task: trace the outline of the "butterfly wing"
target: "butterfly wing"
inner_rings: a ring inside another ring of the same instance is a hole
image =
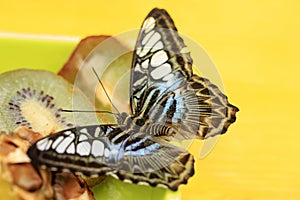
[[[194,171],[193,165],[194,161],[193,156],[185,150],[158,139],[153,139],[146,137],[132,137],[120,128],[109,125],[101,125],[99,126],[90,126],[74,128],[62,131],[44,138],[38,141],[30,147],[27,153],[35,166],[44,166],[54,171],[69,171],[90,176],[112,175],[117,178],[129,182],[147,184],[153,186],[162,185],[176,191],[180,184],[186,183],[189,178],[193,175]]]
[[[158,103],[149,110],[149,114],[150,124],[157,123],[165,124],[163,126],[169,126],[176,130],[176,135],[171,135],[178,139],[204,139],[213,136],[225,133],[232,122],[233,123],[236,119],[235,115],[238,110],[238,108],[228,102],[227,97],[219,90],[217,86],[211,83],[208,79],[202,78],[194,74],[187,82],[186,84],[164,95],[158,102]],[[160,131],[160,136],[162,135]]]
[[[121,136],[122,132],[121,129],[108,125],[98,125],[94,126],[90,126],[73,128],[62,131],[43,138],[35,143],[28,149],[27,154],[32,161],[32,164],[36,166],[44,166],[49,168],[53,171],[57,171],[68,170],[68,171],[81,173],[89,176],[92,175],[103,175],[114,170],[114,154],[110,154],[113,150],[118,148],[118,146],[113,145],[112,142],[117,137]]]
[[[173,145],[165,141],[155,138],[143,137],[145,138],[135,138],[126,144],[124,157],[118,170],[115,174],[118,178],[124,181],[141,184],[145,184],[153,186],[163,186],[175,191],[177,190],[180,184],[186,184],[188,180],[194,173],[194,157],[184,149]]]
[[[133,56],[131,75],[130,96],[131,110],[134,115],[138,115],[143,111],[147,110],[150,104],[154,104],[160,95],[180,86],[187,79],[192,76],[192,60],[188,51],[187,53],[183,40],[179,35],[173,21],[169,15],[165,10],[154,8],[145,19],[139,34]]]
[[[131,105],[133,114],[137,116],[142,116],[149,121],[150,126],[155,126],[159,123],[166,127],[170,127],[177,132],[176,137],[179,139],[207,138],[219,134],[225,133],[230,124],[236,120],[235,114],[239,109],[229,103],[226,96],[213,84],[209,80],[193,74],[192,67],[192,60],[183,40],[179,35],[173,21],[165,10],[153,9],[147,17],[144,22],[137,41],[133,58],[131,80]],[[169,131],[153,133],[160,136],[164,134],[169,135]],[[157,129],[158,131],[163,129]]]

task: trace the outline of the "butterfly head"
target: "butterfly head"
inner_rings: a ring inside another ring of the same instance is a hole
[[[120,112],[117,116],[116,114],[117,123],[121,125],[121,124],[125,124],[124,123],[127,117],[128,119],[129,115],[127,113],[123,112],[121,114]]]

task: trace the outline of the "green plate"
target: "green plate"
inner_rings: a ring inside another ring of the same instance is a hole
[[[67,60],[80,39],[77,38],[57,37],[36,36],[38,37],[22,35],[13,35],[11,36],[7,35],[4,37],[0,37],[0,73],[10,70],[21,68],[41,69],[45,69],[53,72],[57,72]],[[180,200],[180,193],[171,191],[163,188],[155,188],[147,186],[131,184],[122,182],[111,177],[107,177],[102,183],[93,188],[94,193],[97,200],[103,200],[107,199],[112,200],[125,200],[129,199],[134,200],[141,200],[139,199],[148,200],[172,200]],[[0,179],[0,193],[3,189],[4,184]]]

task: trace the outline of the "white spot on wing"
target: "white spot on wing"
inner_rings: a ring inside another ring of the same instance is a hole
[[[132,180],[128,179],[124,179],[123,182],[128,183],[132,183]]]
[[[57,146],[64,138],[63,136],[60,136],[53,142],[52,147],[54,150]]]
[[[147,33],[143,39],[142,40],[142,45],[145,45],[146,43],[149,39],[154,33],[154,31],[150,31],[152,32]]]
[[[145,20],[142,26],[142,29],[145,29],[145,33],[149,32],[149,31],[155,27],[155,19],[152,17],[150,17],[146,19]]]
[[[82,133],[89,134],[86,128],[84,128],[79,131]]]
[[[104,154],[104,146],[103,142],[102,142],[98,140],[94,140],[92,146],[92,152],[91,150],[92,155],[96,156],[94,157],[101,156]]]
[[[163,50],[159,50],[161,51],[156,52],[151,58],[150,64],[154,67],[158,66],[164,63],[168,60],[168,56],[166,52]]]
[[[145,182],[139,182],[136,184],[140,185],[144,185],[149,186],[149,183]]]
[[[67,153],[71,154],[75,154],[75,144],[73,143],[71,143],[69,147],[66,151]]]
[[[139,86],[143,84],[144,84],[145,80],[144,79],[146,78],[141,79],[143,78],[136,80],[133,86]]]
[[[105,148],[104,152],[104,156],[107,157],[110,155],[110,150],[107,148]]]
[[[100,127],[97,127],[95,130],[94,138],[95,137],[99,137],[100,133]]]
[[[65,172],[70,172],[70,169],[66,168],[63,168],[62,171]]]
[[[37,148],[41,151],[48,150],[46,148],[49,140],[50,139],[47,138],[43,139],[37,142],[36,144]]]
[[[142,72],[142,70],[139,64],[137,63],[134,68],[134,71]]]
[[[64,131],[64,135],[68,136],[69,135],[73,132],[69,131],[66,131],[65,133]]]
[[[142,47],[141,49],[141,47],[137,47],[136,50],[136,54],[139,55],[140,55]]]
[[[111,152],[111,154],[115,154],[114,155],[118,154],[119,151],[116,149],[112,149]]]
[[[181,49],[180,52],[180,53],[184,54],[185,53],[190,53],[189,49],[186,47],[185,47]]]
[[[174,76],[174,74],[168,74],[167,76],[163,77],[163,81],[168,81],[172,80],[172,79]]]
[[[149,52],[150,48],[143,46],[145,47],[140,48],[136,48],[138,49],[136,52],[139,57],[143,57]]]
[[[100,176],[97,174],[93,174],[89,176],[92,178],[96,178]]]
[[[144,48],[149,48],[149,49],[153,48],[154,45],[161,39],[161,35],[157,32],[154,34],[153,35],[150,39],[149,39],[147,43],[146,43]]]
[[[45,150],[48,150],[50,148],[53,141],[54,140],[49,139],[49,140],[45,148]]]
[[[107,172],[106,175],[110,175],[116,179],[119,179],[119,177],[115,174],[111,172]]]
[[[70,144],[74,139],[75,138],[74,134],[69,135],[68,137],[64,138],[64,140],[57,146],[56,151],[58,153],[64,153]]]
[[[151,50],[151,52],[157,51],[158,50],[163,49],[163,44],[160,40],[159,42],[155,44]]]
[[[146,60],[141,63],[142,68],[147,69],[149,65],[149,59]]]
[[[158,184],[157,186],[165,188],[169,188],[167,186],[162,184]],[[174,197],[174,199],[172,198],[171,200],[180,200],[180,198],[178,197]]]
[[[58,168],[56,167],[51,167],[51,169],[50,167],[51,171],[58,171]]]
[[[151,73],[152,78],[155,79],[160,79],[172,72],[171,65],[168,63],[166,63],[154,69]]]
[[[80,155],[83,156],[88,156],[90,154],[91,146],[88,142],[80,142],[77,146],[76,152]]]
[[[82,134],[79,136],[79,141],[87,140],[88,138],[86,135]]]

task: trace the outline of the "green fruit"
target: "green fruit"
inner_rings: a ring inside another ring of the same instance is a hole
[[[128,200],[126,199],[135,200],[141,200],[139,199],[148,200],[171,200],[180,199],[180,193],[179,191],[175,192],[169,190],[161,187],[150,187],[150,186],[134,184],[123,182],[114,178],[110,176],[108,176],[105,180],[93,188],[94,195],[97,200],[102,200],[100,199],[109,200]]]
[[[63,112],[62,109],[70,109],[93,110],[93,108],[83,93],[78,90],[73,88],[73,86],[62,78],[51,72],[39,70],[19,69],[21,70],[10,71],[0,75],[0,130],[10,132],[14,131],[19,126],[25,126],[44,135],[79,125],[86,125],[91,123],[89,118],[91,114],[85,113],[75,114],[73,113]],[[74,103],[81,106],[80,108],[73,108]]]

